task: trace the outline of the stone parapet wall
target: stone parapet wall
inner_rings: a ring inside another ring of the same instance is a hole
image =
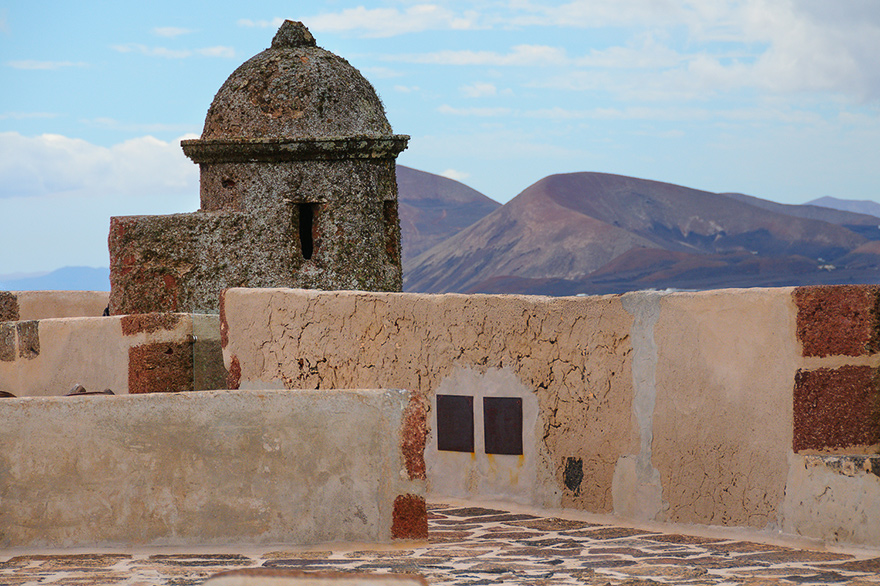
[[[424,445],[424,408],[412,392],[390,390],[338,390],[318,394],[270,391],[213,391],[167,394],[4,399],[0,404],[0,519],[0,549],[100,546],[287,543],[306,544],[330,541],[386,542],[394,538],[425,539],[427,532],[424,469],[419,444]]]
[[[109,292],[97,291],[0,291],[0,322],[7,321],[22,321],[55,318],[80,317],[96,317],[102,315],[109,302]]]
[[[176,314],[169,313],[109,317],[45,319],[0,323],[0,390],[19,397],[34,396],[60,396],[66,394],[76,385],[82,385],[87,391],[94,392],[109,389],[117,394],[184,391],[221,388],[226,378],[220,351],[218,319],[216,315]]]
[[[880,530],[853,527],[866,515],[880,513],[880,481],[872,466],[848,476],[818,463],[831,456],[876,453],[877,415],[877,291],[870,287],[821,287],[710,291],[701,293],[638,292],[617,296],[575,298],[399,294],[231,289],[221,299],[221,335],[231,386],[245,388],[324,389],[338,387],[401,387],[424,391],[431,404],[426,460],[429,491],[441,496],[513,499],[539,505],[573,507],[637,519],[762,528],[833,541],[880,544]]]

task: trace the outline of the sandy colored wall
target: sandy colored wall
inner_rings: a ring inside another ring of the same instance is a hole
[[[389,541],[395,531],[404,538],[428,524],[424,507],[424,480],[418,478],[418,446],[419,414],[408,391],[365,390],[312,393],[265,391],[225,391],[97,397],[7,399],[0,403],[0,519],[0,548],[64,547],[109,544],[315,543],[325,541]]]
[[[225,382],[219,343],[219,323],[216,315],[150,314],[139,316],[47,319],[0,323],[0,389],[18,397],[33,396],[62,396],[79,383],[89,391],[109,389],[118,394],[218,388]]]
[[[792,388],[800,351],[795,336],[795,309],[790,289],[741,289],[659,296],[653,299],[657,315],[653,331],[656,359],[652,391],[654,396],[652,464],[658,471],[663,493],[658,517],[677,522],[758,527],[773,527],[778,523],[777,512],[783,498],[791,450]]]
[[[418,389],[433,399],[436,392],[475,395],[478,409],[483,395],[524,396],[523,429],[528,438],[524,455],[489,455],[480,451],[438,453],[434,424],[426,448],[429,484],[452,496],[493,496],[549,505],[563,504],[604,512],[612,511],[611,482],[619,456],[632,450],[633,435],[630,426],[632,376],[629,370],[629,330],[632,319],[616,297],[557,299],[519,296],[374,294],[355,292],[325,293],[313,291],[273,289],[228,289],[221,304],[221,333],[227,343],[224,356],[232,376],[231,387],[318,388],[385,387]],[[567,458],[581,459],[589,471],[577,491],[561,491]],[[481,421],[475,420],[476,443],[481,442]]]
[[[16,291],[12,292],[0,292],[0,321],[22,321],[72,317],[98,317],[102,315],[109,302],[109,292],[93,291]]]
[[[878,288],[813,287],[712,291],[700,293],[638,292],[620,296],[561,298],[513,296],[384,294],[282,290],[227,290],[221,305],[221,331],[231,386],[315,389],[342,386],[390,386],[422,390],[432,403],[426,452],[429,489],[436,495],[489,497],[615,513],[629,518],[779,530],[825,540],[880,544],[880,536],[854,530],[840,531],[855,495],[871,495],[876,479],[825,473],[820,465],[805,468],[801,454],[875,454],[880,428]],[[522,401],[522,456],[486,454],[481,428],[483,400],[493,397],[517,398]],[[472,397],[474,437],[473,453],[438,449],[438,396]],[[880,514],[880,501],[867,498],[859,505],[870,514]],[[794,502],[813,502],[807,510]]]

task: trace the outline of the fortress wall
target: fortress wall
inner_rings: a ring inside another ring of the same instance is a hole
[[[60,396],[66,394],[78,383],[92,392],[110,389],[116,394],[175,391],[217,388],[225,382],[225,373],[222,369],[217,316],[182,314],[145,314],[136,316],[59,318],[0,323],[0,390],[19,396]]]
[[[221,334],[231,387],[317,389],[362,386],[402,387],[425,392],[431,405],[426,453],[429,490],[436,495],[512,499],[539,505],[573,507],[637,519],[763,528],[831,540],[880,544],[880,532],[869,530],[840,531],[857,494],[859,515],[878,514],[880,478],[872,473],[880,424],[880,394],[877,383],[877,290],[864,287],[811,287],[678,293],[640,292],[616,296],[566,298],[230,289],[221,299]],[[521,420],[521,454],[510,451],[500,427],[516,428]],[[860,457],[852,476],[834,471],[852,468],[852,454]],[[846,463],[827,463],[832,452]]]
[[[617,459],[635,449],[637,439],[630,424],[632,389],[630,329],[632,320],[617,297],[563,298],[508,296],[424,295],[272,289],[230,289],[221,298],[221,331],[231,388],[289,388],[316,389],[366,387],[408,388],[427,393],[432,402],[430,436],[426,450],[429,484],[436,493],[452,496],[489,496],[550,505],[564,504],[602,512],[612,512],[611,484]],[[520,399],[522,411],[522,454],[486,453],[483,404],[490,398]],[[452,411],[449,420],[452,440],[468,435],[473,448],[438,450],[436,399],[437,395],[465,396],[465,411]],[[562,482],[568,457],[582,458],[589,473],[576,491],[562,492]]]
[[[97,317],[102,315],[109,302],[109,292],[93,291],[0,291],[0,321],[24,321],[54,318],[79,317]]]
[[[418,442],[424,430],[424,411],[409,392],[389,390],[338,390],[319,394],[270,391],[208,391],[191,393],[4,399],[0,404],[3,423],[0,427],[0,549],[15,548],[200,544],[306,544],[337,540],[374,542],[427,536],[423,467]]]

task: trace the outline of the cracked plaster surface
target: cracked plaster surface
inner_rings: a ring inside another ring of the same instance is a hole
[[[275,290],[251,291],[235,289],[226,292],[225,303],[229,342],[223,354],[228,365],[235,355],[241,363],[241,384],[252,387],[283,381],[285,388],[404,388],[424,391],[430,398],[447,378],[463,368],[483,374],[494,368],[511,372],[517,382],[534,394],[538,405],[537,452],[544,452],[541,474],[561,488],[566,457],[582,458],[585,474],[579,492],[550,490],[534,498],[599,512],[612,511],[611,482],[618,457],[633,451],[630,421],[632,391],[630,329],[632,317],[621,308],[619,297],[559,298],[512,296],[417,295]]]

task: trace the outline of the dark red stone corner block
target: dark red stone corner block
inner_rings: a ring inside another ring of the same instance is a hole
[[[793,295],[797,308],[797,336],[803,346],[803,355],[820,357],[836,355],[856,356],[874,353],[880,350],[880,285],[824,285],[795,288]]]
[[[428,535],[427,506],[424,497],[410,494],[397,496],[394,502],[392,526],[392,539],[427,539]]]
[[[426,465],[424,457],[427,435],[427,400],[421,392],[411,391],[410,400],[404,412],[400,433],[401,448],[407,472],[410,480],[426,480]]]
[[[0,322],[9,321],[19,321],[19,308],[17,296],[13,293],[5,291],[0,291]]]
[[[122,316],[121,323],[123,335],[129,336],[144,333],[149,334],[161,330],[171,331],[178,325],[182,318],[181,314],[169,313],[148,313],[144,314],[131,314]]]
[[[136,346],[129,349],[129,360],[128,383],[130,394],[164,392],[193,391],[193,354],[192,343],[184,342],[182,343],[155,343]]]
[[[800,370],[796,373],[793,408],[793,451],[831,451],[845,449],[849,451],[864,451],[880,443],[880,378],[877,370],[867,366],[846,366],[835,369]]]
[[[241,374],[241,368],[239,360],[237,356],[233,355],[230,361],[230,366],[227,373],[227,389],[232,390],[236,390],[240,388]]]

